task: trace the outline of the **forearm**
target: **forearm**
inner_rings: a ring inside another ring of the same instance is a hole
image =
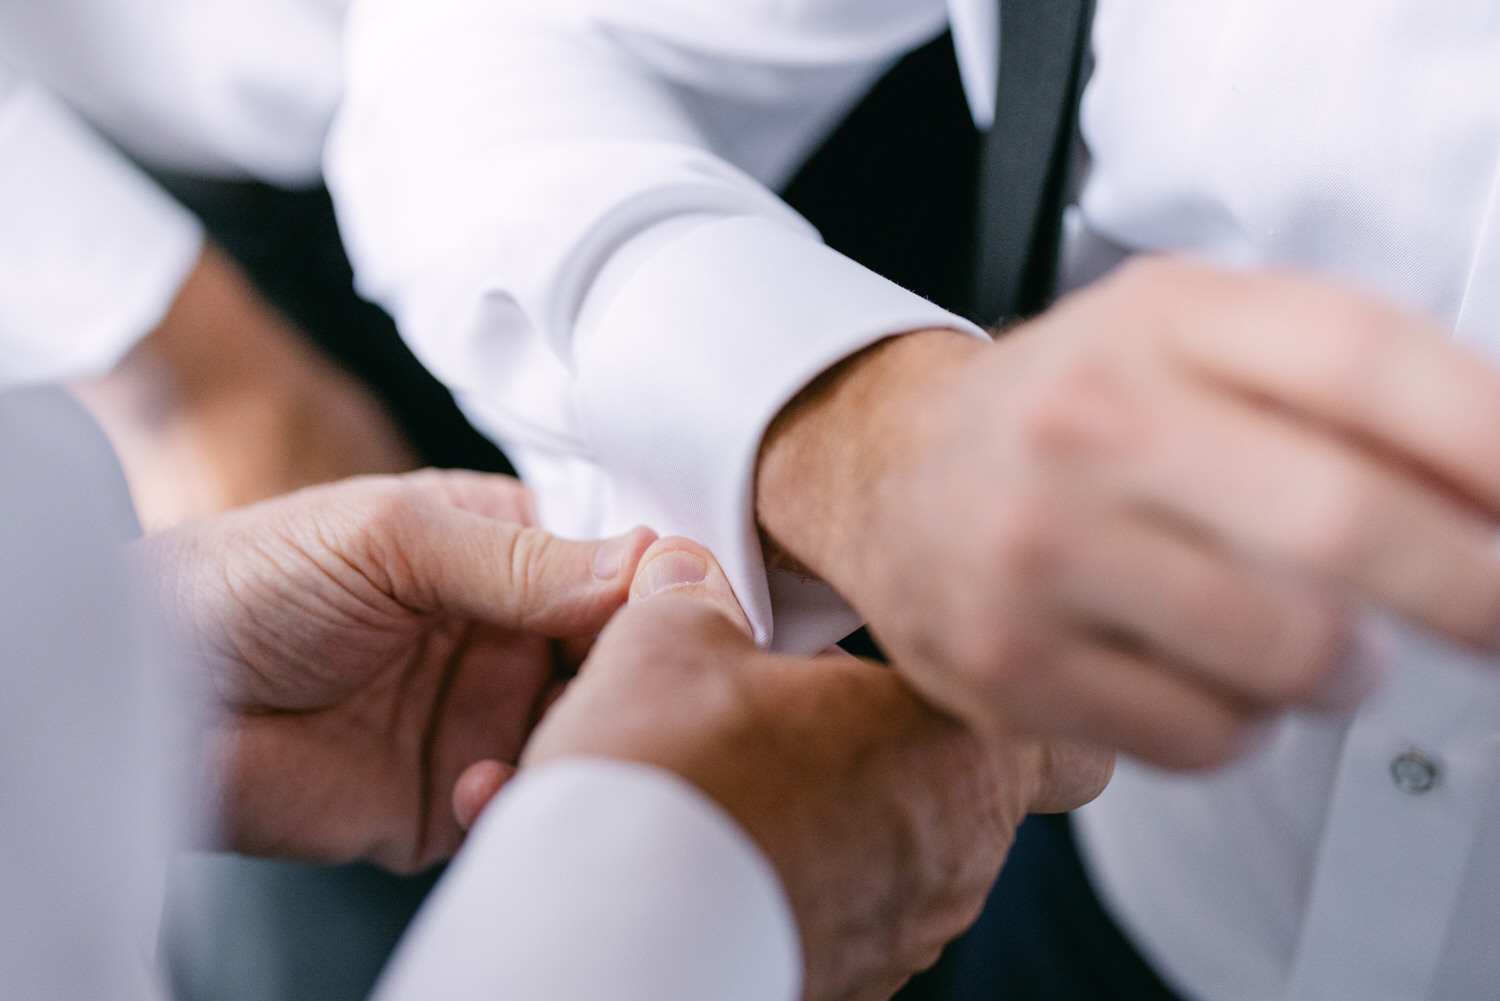
[[[125,469],[143,525],[149,530],[314,484],[352,475],[395,472],[417,464],[390,417],[368,390],[324,356],[262,297],[246,276],[221,250],[206,247],[159,324],[105,376],[73,384],[73,391],[106,430]]]

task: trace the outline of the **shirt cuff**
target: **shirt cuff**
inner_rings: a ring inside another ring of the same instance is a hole
[[[412,928],[377,990],[378,1001],[533,999],[614,999],[618,1001],[795,1001],[801,990],[801,955],[796,923],[775,870],[751,838],[712,799],[671,773],[636,763],[577,757],[522,772],[492,803]]]
[[[767,581],[754,509],[754,477],[762,437],[776,414],[816,377],[839,361],[889,336],[932,328],[953,328],[985,336],[979,328],[832,251],[802,230],[760,218],[735,217],[706,220],[659,249],[623,282],[576,344],[580,419],[597,461],[613,486],[606,535],[638,523],[699,540],[718,556],[763,645],[800,653],[820,650],[858,626],[858,618],[826,588],[783,575]]]
[[[159,323],[200,254],[203,239],[199,223],[43,89],[29,82],[0,83],[0,273],[7,277],[0,285],[0,388],[83,377],[105,373],[140,339]]]

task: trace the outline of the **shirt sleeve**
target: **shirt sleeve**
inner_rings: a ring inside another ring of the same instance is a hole
[[[638,523],[700,539],[719,556],[762,641],[787,650],[820,648],[858,623],[829,593],[790,579],[767,581],[754,519],[753,477],[760,441],[775,413],[829,365],[887,336],[930,327],[975,328],[824,247],[815,231],[771,193],[882,71],[904,52],[941,31],[949,18],[945,0],[804,4],[770,17],[760,4],[690,0],[435,0],[420,4],[357,0],[347,21],[345,101],[331,138],[326,170],[362,291],[391,309],[416,353],[455,393],[474,421],[501,442],[537,493],[547,527],[570,536],[610,534]]]
[[[0,394],[0,663],[0,936],[0,998],[60,1001],[145,1001],[160,997],[153,957],[167,853],[185,834],[186,807],[201,800],[179,782],[190,774],[188,731],[197,706],[187,697],[184,674],[125,554],[125,541],[138,533],[123,476],[103,433],[65,392],[40,388]]]
[[[42,88],[0,65],[0,276],[0,388],[85,377],[106,371],[161,320],[200,253],[202,237],[198,222]]]
[[[511,998],[532,1001],[703,1001],[795,1001],[801,994],[801,955],[796,925],[775,871],[748,835],[714,802],[672,774],[642,765],[599,759],[571,759],[521,774],[492,803],[405,938],[376,993],[377,1001],[497,1001]]]
[[[254,178],[287,187],[317,184],[324,138],[340,91],[339,41],[344,0],[36,0],[10,0],[0,6],[0,52],[15,70],[43,84],[134,158],[161,169],[220,178]]]

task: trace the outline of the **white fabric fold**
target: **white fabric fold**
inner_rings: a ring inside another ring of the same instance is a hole
[[[161,320],[198,256],[202,238],[198,223],[43,88],[12,76],[0,84],[0,298],[0,388],[101,375]]]
[[[580,1001],[605,998],[620,1001],[796,1001],[801,989],[801,954],[796,924],[775,870],[752,840],[717,804],[671,773],[627,762],[582,758],[558,761],[520,775],[491,804],[408,933],[376,991],[376,1001]]]

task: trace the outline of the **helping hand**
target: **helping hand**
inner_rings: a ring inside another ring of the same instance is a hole
[[[1029,812],[1067,810],[1094,797],[1110,776],[1112,757],[1069,746],[985,739],[918,701],[895,672],[839,653],[815,658],[785,658],[759,652],[723,572],[705,550],[683,539],[660,540],[641,560],[629,607],[608,626],[579,675],[542,721],[522,760],[525,767],[572,755],[617,757],[657,766],[688,779],[726,808],[758,842],[781,875],[802,934],[807,999],[885,999],[913,973],[935,962],[941,948],[975,920],[1022,818]]]
[[[532,505],[525,487],[507,477],[431,471],[401,477],[352,480],[191,523],[139,543],[172,623],[207,666],[216,714],[206,743],[211,779],[221,791],[223,835],[236,851],[332,863],[366,859],[400,872],[417,871],[452,855],[463,835],[449,805],[459,773],[478,760],[513,763],[563,674],[572,672],[558,639],[586,645],[625,601],[636,561],[655,535],[642,528],[610,542],[566,542],[530,526]]]

